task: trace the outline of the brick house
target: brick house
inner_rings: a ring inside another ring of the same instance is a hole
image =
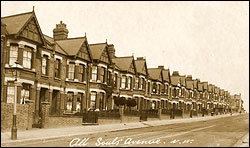
[[[148,102],[150,95],[150,84],[148,80],[149,80],[149,75],[146,62],[146,61],[147,60],[142,57],[137,57],[136,61],[135,59],[135,64],[137,72],[137,74],[134,78],[133,82],[135,83],[134,88],[134,92],[133,96],[137,101],[137,110],[140,110],[149,109],[147,104],[149,104]]]
[[[149,68],[148,70],[150,79],[151,91],[151,100],[150,104],[151,102],[150,108],[153,109],[157,109],[161,108],[161,88],[164,87],[163,78],[162,68],[160,67],[161,68],[157,67],[159,68]]]
[[[198,111],[200,111],[201,112],[204,107],[203,104],[204,106],[203,99],[203,90],[204,92],[203,83],[199,81],[198,82],[198,90],[197,88],[198,92],[198,98],[197,102],[198,106]]]
[[[194,87],[192,77],[193,76],[189,75],[186,77],[186,86],[187,94],[187,98],[185,102],[187,106],[187,110],[190,111],[192,108],[193,110],[193,102],[195,102],[194,97],[193,99],[194,93]]]
[[[171,100],[173,107],[173,109],[180,109],[180,104],[179,104],[181,93],[181,83],[180,76],[178,71],[173,71],[172,75],[171,76],[171,92],[172,96],[171,94],[172,100]]]
[[[170,71],[169,69],[165,69],[162,65],[162,72],[163,76],[164,86],[162,89],[162,95],[161,93],[162,98],[161,103],[162,101],[162,109],[169,110],[171,105],[171,96],[170,92],[171,93],[170,89],[171,85]]]
[[[124,99],[129,100],[135,99],[133,96],[133,89],[135,84],[134,81],[133,81],[137,73],[135,64],[134,57],[132,56],[129,56],[125,57],[114,57],[112,60],[112,61],[119,69],[119,78],[120,82],[118,83],[121,85],[118,85],[119,89],[119,96]],[[125,110],[132,109],[126,106],[125,104],[124,109]]]

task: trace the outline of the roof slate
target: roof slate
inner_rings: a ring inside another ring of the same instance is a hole
[[[76,55],[78,52],[83,43],[86,41],[86,37],[82,37],[78,38],[69,38],[65,40],[59,40],[55,42],[62,48],[62,49],[68,53],[68,55]],[[58,48],[57,48],[58,50],[60,49]]]
[[[148,68],[149,77],[155,80],[162,81],[160,78],[162,77],[160,77],[161,73],[161,69],[159,68]]]
[[[169,82],[170,82],[170,76],[169,69],[165,69],[161,72],[163,72],[163,80]]]
[[[107,43],[100,43],[98,44],[89,44],[89,47],[91,51],[93,59],[100,59],[101,56],[104,50],[105,48],[106,50]]]
[[[116,66],[120,68],[120,69],[124,71],[128,71],[131,64],[133,60],[133,57],[131,56],[129,57],[117,57],[112,59],[113,63],[115,63]]]
[[[1,17],[2,24],[3,23],[7,25],[6,28],[8,32],[10,35],[13,34],[17,34],[22,28],[25,24],[30,18],[32,16],[33,12],[27,12],[29,13],[25,13],[9,16],[5,17]]]

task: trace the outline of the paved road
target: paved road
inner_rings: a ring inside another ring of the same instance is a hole
[[[107,146],[115,147],[119,146],[126,147],[131,147],[135,146],[140,147],[147,147],[151,146],[158,147],[158,146],[165,147],[230,147],[234,145],[237,141],[249,132],[249,114],[245,114],[237,116],[228,117],[217,119],[188,123],[181,123],[169,125],[151,127],[117,131],[111,132],[105,132],[97,134],[93,134],[71,137],[42,141],[22,143],[21,144],[3,145],[1,146],[14,146],[33,147],[40,146],[44,147],[48,146],[55,147],[65,147],[74,146],[78,147]]]

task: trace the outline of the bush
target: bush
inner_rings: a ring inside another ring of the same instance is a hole
[[[132,100],[127,100],[127,106],[132,107],[136,106],[137,104],[135,99],[130,99]]]
[[[122,97],[123,98],[119,97],[115,99],[114,98],[114,103],[118,106],[127,104],[126,103],[126,99]]]

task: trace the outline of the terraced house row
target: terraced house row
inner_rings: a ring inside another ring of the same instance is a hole
[[[17,98],[17,127],[20,129],[26,129],[40,127],[51,127],[80,125],[83,123],[95,122],[101,124],[108,124],[114,122],[127,122],[143,120],[148,120],[169,119],[227,113],[232,109],[230,103],[234,101],[229,92],[207,82],[202,82],[198,79],[194,79],[191,75],[180,75],[177,70],[170,74],[170,70],[160,66],[156,68],[147,68],[146,58],[140,57],[136,58],[132,56],[124,57],[116,57],[114,45],[106,42],[92,44],[88,43],[86,34],[82,37],[72,38],[68,38],[69,31],[66,26],[62,21],[56,25],[53,31],[53,38],[43,34],[40,27],[34,11],[30,12],[1,18],[1,71],[2,77],[1,92],[1,130],[10,130],[12,122],[13,106],[16,94]],[[238,108],[233,108],[238,111],[240,108],[238,104]]]

